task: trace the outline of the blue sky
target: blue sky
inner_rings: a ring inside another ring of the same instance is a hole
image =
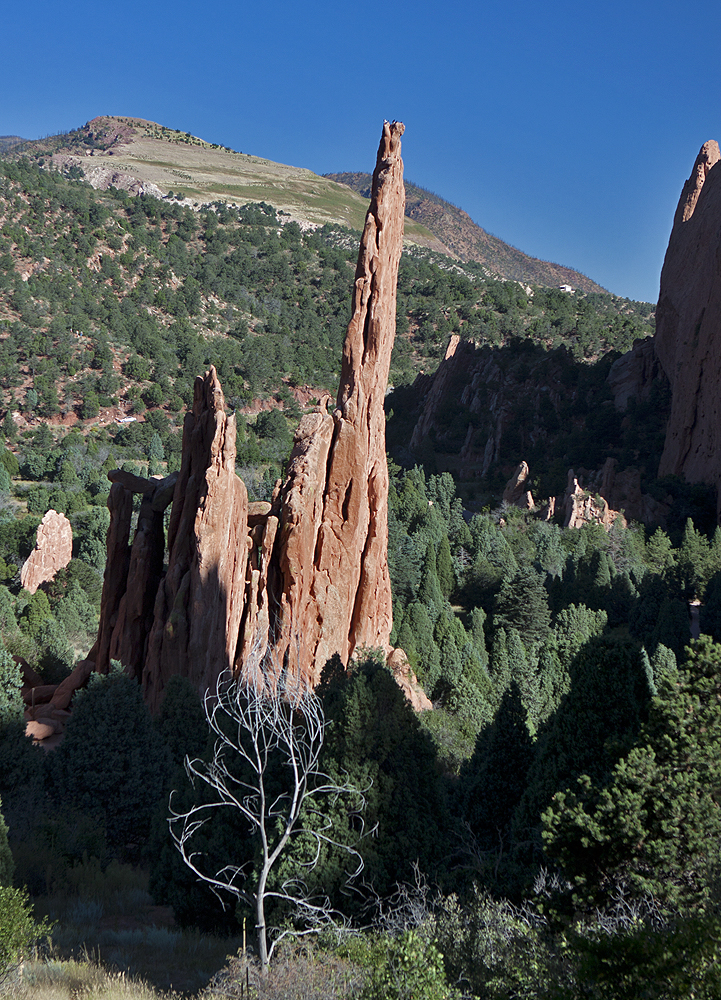
[[[464,208],[478,224],[528,253],[577,268],[617,294],[654,301],[675,204],[702,142],[721,137],[721,5],[716,1],[541,2],[537,0],[353,3],[217,0],[205,3],[129,0],[121,6],[70,0],[66,3],[5,4],[3,58],[0,67],[0,133],[32,138],[81,125],[99,113],[144,117],[247,152],[323,172],[371,169],[383,118],[404,120],[406,176]]]

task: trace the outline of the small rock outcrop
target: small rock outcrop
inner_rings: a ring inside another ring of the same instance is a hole
[[[718,263],[721,255],[721,153],[716,141],[709,141],[702,147],[680,197],[661,275],[656,334],[654,340],[655,351],[671,386],[672,402],[664,449],[659,468],[659,476],[674,474],[683,476],[690,482],[712,482],[721,488],[721,424],[718,411],[718,387],[721,380],[721,342],[717,334],[721,324],[721,274]]]
[[[404,192],[400,140],[405,127],[396,122],[384,125],[355,276],[353,311],[345,342],[339,391],[333,414],[327,412],[327,398],[299,424],[285,482],[278,485],[270,502],[248,504],[246,488],[235,472],[235,417],[226,415],[223,394],[215,369],[196,379],[193,408],[185,418],[181,468],[174,485],[167,541],[168,565],[164,572],[163,512],[172,495],[170,480],[145,480],[118,470],[111,475],[108,551],[98,640],[90,655],[99,671],[107,671],[113,658],[142,683],[145,699],[153,712],[160,706],[168,679],[176,673],[189,678],[202,694],[226,668],[257,683],[273,683],[273,674],[285,668],[296,672],[302,684],[315,685],[327,660],[337,653],[346,664],[360,647],[382,648],[390,657],[402,688],[417,709],[430,707],[400,651],[391,650],[392,605],[387,556],[388,491],[384,402],[395,330],[397,272],[403,244]],[[143,496],[134,541],[128,545],[133,493]]]
[[[525,509],[532,510],[535,506],[532,494],[528,488],[529,476],[529,468],[526,462],[522,461],[517,468],[512,476],[507,483],[503,493],[502,499],[505,503]]]
[[[625,518],[618,511],[612,510],[604,497],[598,493],[593,493],[582,488],[572,468],[568,474],[568,484],[564,499],[564,509],[565,515],[564,526],[570,528],[580,528],[586,524],[595,523],[600,524],[608,531],[619,517],[622,527],[626,526]]]
[[[72,529],[69,521],[65,515],[50,508],[45,514],[37,530],[37,539],[34,549],[22,567],[20,576],[22,586],[33,595],[42,583],[52,581],[59,570],[67,566],[72,557]]]

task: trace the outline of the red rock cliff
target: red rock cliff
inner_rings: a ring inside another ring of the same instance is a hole
[[[387,556],[388,475],[386,462],[384,400],[395,331],[396,285],[403,238],[404,191],[400,141],[404,125],[384,123],[355,277],[352,317],[347,330],[337,404],[331,417],[324,404],[303,418],[297,432],[286,481],[271,503],[248,504],[245,486],[235,473],[235,418],[226,416],[222,391],[214,368],[196,380],[193,410],[185,419],[181,470],[175,482],[167,541],[168,569],[162,572],[163,512],[170,499],[171,480],[142,480],[117,471],[110,498],[111,521],[99,638],[91,655],[98,670],[107,670],[112,657],[140,680],[150,709],[157,710],[170,675],[187,676],[201,693],[213,685],[223,668],[254,676],[260,665],[272,674],[287,665],[308,684],[315,684],[327,659],[337,652],[345,664],[360,647],[382,647],[389,655],[392,608]],[[144,495],[133,545],[128,547],[132,492]]]
[[[706,481],[721,487],[721,421],[719,413],[719,385],[721,381],[721,173],[719,146],[714,140],[704,144],[681,194],[662,271],[654,348],[672,388],[672,407],[658,475],[679,474],[691,482]]]

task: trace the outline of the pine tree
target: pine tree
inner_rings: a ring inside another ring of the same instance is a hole
[[[461,772],[461,812],[483,849],[507,848],[512,817],[525,787],[528,772],[533,756],[533,744],[529,731],[528,717],[518,684],[513,680],[502,698],[495,720],[479,737],[472,757]]]
[[[667,534],[658,527],[646,544],[646,560],[652,573],[665,577],[672,571],[676,564],[676,558],[672,544]]]
[[[434,543],[430,540],[427,545],[419,590],[419,600],[429,607],[433,606],[440,608],[444,602],[437,574],[436,563],[436,553]]]
[[[455,575],[453,567],[449,542],[447,535],[444,534],[439,544],[436,556],[436,571],[441,592],[444,598],[449,598],[455,586]]]
[[[501,628],[494,633],[489,664],[489,674],[494,688],[496,699],[499,704],[511,681],[506,630]]]
[[[684,670],[659,676],[659,697],[653,701],[648,718],[631,750],[617,763],[607,784],[583,774],[569,791],[557,793],[544,816],[544,839],[548,856],[561,865],[567,877],[571,878],[581,901],[596,904],[609,898],[619,886],[632,895],[654,897],[676,910],[693,911],[711,897],[721,861],[721,811],[716,800],[721,783],[721,647],[705,637],[694,644]]]
[[[689,599],[698,596],[703,596],[702,592],[708,578],[707,571],[707,566],[709,558],[709,545],[706,537],[694,528],[692,519],[688,517],[684,530],[682,541],[677,558],[677,573],[679,585],[684,596]]]
[[[527,648],[544,641],[549,632],[550,622],[550,612],[548,604],[548,597],[538,572],[529,568],[523,568],[512,578],[504,581],[496,599],[494,615],[494,623],[497,628],[516,629]]]
[[[578,776],[585,773],[597,781],[612,768],[630,741],[635,738],[646,715],[651,695],[646,671],[640,649],[636,644],[615,636],[601,636],[590,640],[581,649],[571,665],[571,688],[549,723],[548,730],[539,742],[539,752],[529,775],[529,783],[516,819],[521,839],[529,836],[556,792],[574,785]]]
[[[540,700],[538,676],[532,662],[527,655],[518,632],[511,627],[506,632],[509,670],[511,683],[517,685],[527,717],[530,735],[535,735],[538,723],[540,710]]]

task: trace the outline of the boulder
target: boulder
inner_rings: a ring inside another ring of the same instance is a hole
[[[87,659],[78,662],[69,676],[58,685],[49,703],[51,712],[56,709],[67,709],[76,691],[86,685],[95,666],[92,660]]]
[[[37,539],[34,549],[22,567],[20,577],[22,586],[33,595],[40,585],[53,579],[59,570],[67,566],[72,557],[72,529],[69,521],[65,515],[51,509],[46,512],[37,530]]]
[[[50,724],[37,721],[27,721],[25,729],[26,736],[30,737],[36,742],[47,739],[55,734],[55,728]]]

